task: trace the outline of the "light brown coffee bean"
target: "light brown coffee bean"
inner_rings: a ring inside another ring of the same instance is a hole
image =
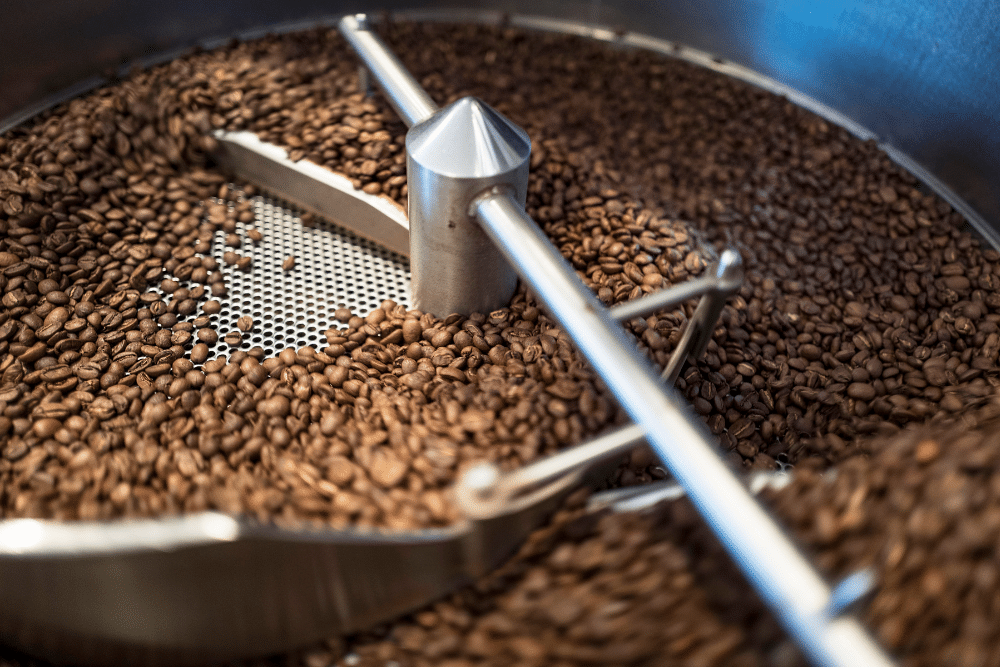
[[[284,417],[288,414],[289,408],[289,401],[285,396],[277,395],[257,403],[257,411],[264,415],[272,417]]]
[[[200,343],[211,345],[215,344],[218,340],[218,335],[214,329],[208,328],[207,327],[198,330],[197,334],[197,338]]]

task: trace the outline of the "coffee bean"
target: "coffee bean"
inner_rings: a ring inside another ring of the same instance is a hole
[[[218,340],[218,335],[214,329],[208,328],[207,327],[198,330],[197,334],[197,338],[200,343],[211,345],[215,344]]]
[[[856,382],[849,385],[847,389],[847,394],[852,398],[859,400],[869,401],[875,397],[876,393],[875,389],[869,384]]]
[[[43,418],[34,422],[33,427],[34,434],[43,439],[51,437],[56,433],[61,426],[61,422],[57,419],[51,418]]]
[[[247,231],[247,235],[255,244],[261,241],[263,237],[262,233],[256,229],[249,229]]]
[[[280,395],[261,401],[257,405],[257,411],[264,415],[275,417],[283,417],[287,415],[289,410],[289,402],[287,398]]]
[[[237,321],[237,326],[241,332],[248,332],[252,330],[254,326],[254,322],[253,318],[247,315],[245,315],[240,317]]]
[[[282,269],[286,271],[290,270],[295,266],[296,260],[294,256],[290,256],[285,258],[282,263]]]

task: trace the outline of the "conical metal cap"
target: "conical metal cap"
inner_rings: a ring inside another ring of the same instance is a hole
[[[409,130],[406,141],[408,206],[413,303],[418,309],[441,316],[457,313],[489,312],[509,303],[516,289],[517,275],[471,215],[470,205],[475,198],[495,187],[504,187],[523,206],[526,200],[531,142],[525,132],[480,100],[471,97],[458,100]]]
[[[415,160],[421,167],[441,176],[464,179],[488,178],[515,171],[524,165],[530,157],[530,140],[526,132],[484,102],[474,97],[466,97],[449,105],[423,123],[413,127],[407,135],[407,148],[410,159]]]

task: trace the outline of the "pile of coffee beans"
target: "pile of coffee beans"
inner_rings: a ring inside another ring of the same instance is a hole
[[[865,614],[882,643],[906,657],[906,664],[987,666],[1000,662],[1000,632],[991,621],[1000,589],[1000,509],[1000,401],[995,396],[982,408],[968,411],[960,420],[920,429],[909,429],[894,438],[880,443],[871,459],[851,459],[830,473],[799,467],[793,485],[770,498],[777,512],[814,552],[821,567],[835,576],[843,576],[861,567],[873,567],[879,584]]]
[[[567,508],[550,526],[536,532],[514,559],[473,587],[373,635],[312,650],[299,658],[306,665],[575,665],[650,665],[787,666],[807,664],[766,612],[687,500],[660,505],[645,513],[593,515]],[[882,644],[907,667],[951,665],[986,667],[1000,661],[1000,630],[991,622],[1000,586],[1000,509],[1000,399],[994,397],[983,407],[935,425],[909,428],[894,436],[872,442],[873,457],[852,457],[832,471],[823,471],[816,461],[798,467],[790,485],[779,491],[765,491],[766,500],[832,580],[871,567],[878,581],[872,598],[863,605],[862,618]]]
[[[673,665],[798,667],[806,664],[736,571],[687,500],[668,502],[643,513],[618,514],[586,512],[578,495],[545,527],[535,532],[512,560],[469,588],[400,621],[362,636],[334,639],[302,652],[258,664],[315,667],[522,665]],[[910,429],[874,444],[879,454],[847,460],[833,473],[809,464],[798,467],[792,483],[780,491],[765,491],[769,504],[832,579],[869,566],[876,572],[877,587],[862,616],[882,643],[907,667],[950,665],[984,667],[997,663],[998,630],[990,620],[1000,579],[996,548],[1000,535],[997,490],[1000,486],[1000,402],[994,399],[959,422]],[[27,667],[38,663],[24,657],[0,658],[3,667]]]
[[[0,278],[6,291],[0,316],[0,516],[71,520],[148,516],[213,509],[279,522],[407,528],[450,524],[456,519],[446,493],[463,465],[489,458],[508,469],[583,439],[615,421],[617,408],[562,332],[522,292],[509,307],[489,314],[438,318],[389,303],[364,316],[342,309],[332,314],[326,348],[289,349],[268,360],[260,348],[209,359],[217,341],[240,344],[241,331],[217,331],[209,325],[228,289],[210,252],[212,240],[220,230],[227,248],[223,262],[248,269],[233,231],[254,218],[249,205],[206,161],[211,126],[264,128],[272,116],[301,118],[294,99],[315,101],[335,90],[344,113],[322,126],[332,128],[352,118],[364,119],[360,133],[340,133],[338,168],[352,174],[352,156],[400,155],[374,127],[387,112],[355,92],[355,71],[343,45],[323,31],[239,45],[170,62],[52,110],[2,139],[3,199],[8,210],[0,241]],[[604,273],[621,275],[599,287],[606,298],[627,298],[685,278],[706,264],[684,224],[655,216],[640,202],[587,181],[589,169],[580,165],[571,219],[564,233],[598,232],[605,241],[580,251]],[[663,473],[641,469],[625,474],[624,483]],[[269,110],[278,92],[285,102],[278,114]],[[659,350],[664,337],[651,331],[646,338]]]
[[[212,128],[245,129],[346,176],[361,190],[405,202],[404,127],[379,97],[367,99],[357,90],[356,62],[334,31],[317,30],[229,45],[143,70],[47,112],[0,138],[0,518],[30,516],[67,520],[145,516],[216,509],[289,525],[420,527],[454,522],[447,491],[462,467],[485,458],[509,468],[576,443],[623,419],[613,400],[561,331],[522,290],[508,307],[489,314],[435,316],[387,302],[371,313],[333,312],[325,348],[287,349],[268,359],[261,348],[210,359],[210,345],[243,336],[207,326],[228,290],[210,250],[217,231],[226,234],[225,264],[247,269],[235,224],[254,221],[250,204],[211,163]],[[534,140],[527,209],[604,303],[625,301],[696,276],[711,259],[705,245],[735,244],[748,266],[747,284],[726,310],[705,357],[684,371],[678,384],[736,466],[767,469],[785,460],[798,463],[803,476],[773,503],[832,572],[873,563],[884,578],[870,615],[883,640],[917,664],[994,663],[988,607],[998,586],[991,564],[992,410],[1000,349],[1000,253],[981,245],[949,206],[891,163],[880,150],[773,95],[676,60],[573,38],[480,26],[389,24],[384,36],[439,104],[476,94],[524,127]],[[573,508],[535,536],[512,563],[474,588],[347,648],[340,641],[300,657],[306,665],[345,664],[795,664],[798,659],[684,502],[647,516],[588,516]],[[628,323],[639,346],[660,366],[676,344],[689,307]],[[638,453],[611,481],[628,485],[664,475],[647,453]],[[832,482],[819,481],[820,471],[843,461]]]
[[[296,664],[427,667],[446,664],[450,667],[485,666],[687,665],[741,667],[802,665],[802,660],[711,539],[700,530],[700,520],[687,502],[676,502],[647,513],[590,515],[570,506],[551,525],[534,533],[514,559],[473,586],[380,632],[344,643],[324,645],[297,657]]]
[[[690,221],[714,242],[736,244],[748,266],[747,281],[703,361],[683,375],[679,385],[728,450],[764,468],[783,454],[793,460],[814,455],[834,463],[853,452],[861,436],[963,411],[993,393],[1000,350],[1000,254],[975,240],[956,211],[892,163],[872,141],[863,142],[779,97],[715,73],[644,51],[616,51],[587,40],[471,26],[396,24],[386,30],[387,39],[436,100],[444,102],[469,93],[481,97],[526,128],[534,141],[533,181],[529,202],[535,216],[596,288],[608,284],[603,297],[621,298],[611,272],[596,266],[577,230],[570,229],[580,165],[587,165],[591,177],[663,209],[665,217]],[[676,321],[652,316],[640,335],[676,331]],[[566,147],[563,158],[548,151],[552,145]],[[589,241],[612,244],[604,231]]]
[[[747,282],[703,361],[684,374],[678,384],[736,461],[768,469],[776,459],[817,457],[833,463],[851,454],[862,436],[957,413],[989,397],[996,383],[1000,343],[997,251],[981,245],[954,210],[894,164],[876,147],[769,93],[703,69],[643,51],[610,51],[606,45],[570,37],[475,26],[400,23],[384,26],[384,37],[441,105],[468,94],[480,97],[524,127],[534,140],[528,209],[603,301],[614,304],[656,287],[661,277],[676,282],[699,270],[704,257],[657,242],[637,230],[610,229],[602,220],[620,210],[623,197],[640,201],[653,220],[690,220],[682,238],[697,232],[716,245],[735,244],[748,266]],[[304,92],[294,100],[294,112],[252,117],[244,126],[300,156],[346,173],[360,187],[401,199],[406,185],[394,190],[403,164],[403,125],[376,99],[370,113],[354,116],[322,94]],[[665,313],[631,325],[643,346],[662,365],[678,335],[681,313]],[[361,154],[343,145],[355,134],[365,147]],[[334,90],[343,80],[329,75],[323,84]],[[314,90],[321,84],[307,77],[301,88]]]

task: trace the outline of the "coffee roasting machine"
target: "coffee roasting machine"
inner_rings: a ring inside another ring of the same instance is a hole
[[[685,492],[805,655],[817,665],[893,664],[849,611],[868,586],[863,572],[830,587],[713,451],[712,438],[669,386],[688,357],[701,355],[727,298],[740,289],[743,271],[738,254],[726,249],[703,277],[607,310],[597,302],[524,211],[530,141],[524,131],[480,101],[468,97],[440,109],[371,30],[369,12],[387,10],[412,19],[497,23],[574,33],[614,43],[663,51],[776,92],[862,137],[878,140],[891,157],[944,197],[995,247],[1000,241],[1000,68],[997,55],[1000,10],[986,3],[826,3],[737,2],[696,7],[678,2],[523,2],[465,4],[457,10],[436,2],[324,3],[302,0],[277,6],[252,0],[226,9],[189,3],[111,1],[104,3],[77,2],[14,8],[11,38],[0,45],[0,131],[17,124],[50,105],[99,85],[107,72],[128,63],[146,65],[176,56],[190,45],[324,24],[336,26],[357,53],[371,87],[381,90],[407,127],[408,215],[309,165],[289,161],[283,151],[244,133],[216,133],[220,164],[286,200],[342,223],[361,236],[410,258],[413,304],[433,313],[487,311],[505,304],[520,277],[572,338],[634,423],[509,474],[486,465],[469,470],[455,490],[467,522],[452,529],[393,535],[351,533],[298,535],[213,514],[132,523],[61,525],[25,519],[0,523],[0,638],[35,652],[92,662],[125,657],[160,662],[237,658],[291,648],[338,631],[355,631],[412,609],[493,568],[587,475],[645,439],[678,482],[660,493]],[[702,298],[662,379],[657,377],[618,323],[698,297]],[[256,602],[233,591],[251,577],[268,579]],[[83,597],[99,586],[112,587],[125,569],[134,580],[99,599]],[[205,622],[223,617],[236,619],[229,628]],[[227,575],[212,569],[222,556]],[[470,267],[477,267],[478,282],[468,280]]]

